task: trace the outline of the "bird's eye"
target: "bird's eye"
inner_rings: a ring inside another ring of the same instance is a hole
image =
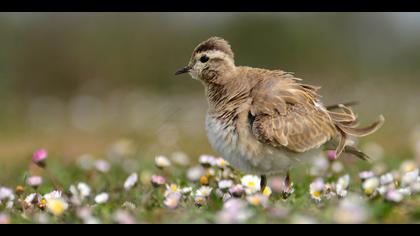
[[[205,55],[204,55],[200,58],[200,62],[204,63],[208,61],[209,59],[210,58]]]

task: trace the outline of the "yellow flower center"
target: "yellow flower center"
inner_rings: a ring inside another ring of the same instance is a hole
[[[175,184],[171,184],[170,189],[172,190],[170,191],[176,192],[178,188],[179,187]]]
[[[321,192],[317,191],[315,191],[314,193],[313,191],[313,195],[315,198],[319,198],[321,196]]]
[[[253,188],[256,186],[256,183],[251,181],[249,182],[248,183],[248,187]]]
[[[252,197],[250,200],[250,202],[251,204],[256,206],[260,205],[261,201],[260,199],[256,197]]]
[[[272,195],[271,194],[271,192],[270,188],[266,187],[265,187],[263,191],[263,195],[268,196]]]
[[[64,212],[65,208],[62,202],[57,200],[52,200],[51,202],[50,200],[49,206],[49,210],[55,215],[60,215]]]

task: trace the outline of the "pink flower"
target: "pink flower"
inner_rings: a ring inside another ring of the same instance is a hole
[[[336,151],[334,150],[329,150],[328,152],[327,150],[327,155],[328,159],[332,161],[337,159]]]
[[[32,176],[27,179],[27,183],[29,186],[36,187],[40,186],[43,182],[43,181],[42,177],[38,176]]]
[[[35,151],[32,156],[32,161],[36,164],[42,166],[44,165],[44,161],[46,160],[48,156],[48,152],[44,149],[40,149],[36,151]]]
[[[151,178],[151,182],[154,187],[158,187],[165,184],[166,183],[166,179],[164,177],[156,175],[153,175]]]

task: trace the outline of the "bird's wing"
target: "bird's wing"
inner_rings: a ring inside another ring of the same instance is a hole
[[[337,135],[337,130],[328,112],[320,103],[316,92],[319,88],[313,86],[302,84],[290,74],[285,73],[280,76],[274,76],[260,81],[253,89],[251,95],[253,99],[250,110],[250,118],[252,133],[259,141],[275,147],[284,147],[295,152],[303,152],[320,146]]]

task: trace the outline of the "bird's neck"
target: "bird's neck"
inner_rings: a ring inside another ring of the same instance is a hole
[[[249,97],[249,90],[245,83],[240,83],[232,79],[227,83],[222,84],[218,83],[205,83],[206,93],[209,105],[209,111],[224,117],[231,117],[235,115],[237,110]]]

